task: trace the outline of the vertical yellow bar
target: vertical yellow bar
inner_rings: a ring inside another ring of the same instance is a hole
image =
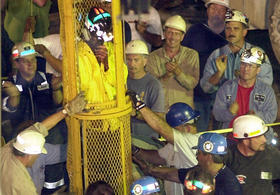
[[[125,85],[123,68],[122,67],[124,63],[123,58],[123,43],[122,26],[121,17],[120,0],[115,0],[113,1],[112,2],[112,21],[113,25],[114,43],[114,48],[116,67],[116,80],[118,81],[117,86],[117,107],[120,108],[124,108],[125,104]]]
[[[113,25],[114,43],[114,48],[116,67],[116,79],[118,83],[117,84],[117,107],[120,108],[124,108],[125,106],[125,85],[123,68],[122,67],[124,63],[123,60],[124,55],[123,54],[123,47],[122,24],[121,17],[120,0],[115,0],[113,1],[112,2],[112,21]],[[128,188],[127,188],[129,184],[127,180],[126,169],[129,167],[126,167],[126,158],[125,160],[126,155],[125,150],[124,136],[124,132],[123,123],[120,128],[121,151],[122,170],[124,193],[126,195],[128,192]]]
[[[67,169],[69,174],[70,182],[70,191],[73,192],[78,195],[82,195],[83,194],[82,173],[82,162],[81,149],[80,144],[81,146],[80,127],[80,120],[72,117],[71,118],[67,118],[68,132],[68,148],[67,165]]]
[[[64,100],[67,102],[73,98],[77,95],[77,79],[76,75],[77,71],[76,60],[75,35],[75,31],[74,22],[76,20],[73,14],[74,12],[73,4],[73,0],[66,0],[68,1],[59,0],[63,2],[63,6],[64,14],[63,18],[60,19],[63,20],[65,26],[64,31],[64,40],[63,51],[66,53],[63,53],[63,70]]]
[[[77,67],[76,66],[75,53],[76,55],[75,46],[75,32],[74,23],[75,19],[73,6],[74,0],[58,0],[59,11],[60,17],[60,34],[61,44],[63,52],[63,67],[62,74],[63,82],[64,102],[67,102],[75,97],[77,93],[76,76]],[[82,175],[81,150],[80,143],[81,143],[80,130],[80,124],[79,120],[73,117],[67,117],[66,121],[68,128],[68,148],[67,167],[69,175],[70,181],[70,191],[76,194],[81,195],[83,194]]]

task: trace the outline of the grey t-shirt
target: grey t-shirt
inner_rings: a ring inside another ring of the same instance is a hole
[[[128,77],[127,82],[128,89],[134,91],[142,97],[143,94],[143,99],[147,107],[151,109],[152,111],[157,112],[164,112],[164,94],[162,86],[160,82],[154,77],[149,73],[146,73],[146,74],[143,78],[139,79],[132,79]],[[144,121],[139,120],[133,117],[131,117],[131,127],[132,135],[138,135],[152,137],[158,137],[158,134]]]

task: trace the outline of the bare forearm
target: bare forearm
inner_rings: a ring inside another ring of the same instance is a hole
[[[54,114],[53,114],[44,120],[43,119],[42,123],[48,130],[52,128],[59,122],[66,117],[66,113],[65,115],[62,111],[60,111],[58,112]]]
[[[165,113],[158,112],[154,112],[162,119],[165,120]]]
[[[148,108],[146,107],[145,107],[140,110],[140,111],[145,120],[153,129],[154,130],[161,135],[169,142],[173,144],[174,142],[173,130],[172,129],[169,125],[156,114]]]
[[[162,159],[159,155],[157,150],[150,150],[140,149],[138,153],[134,155],[137,159],[143,160],[154,165],[165,165],[166,163],[166,162],[163,158]]]
[[[210,77],[209,82],[213,85],[217,85],[221,79],[224,73],[222,73],[218,71],[219,72],[217,72],[212,76]]]
[[[151,175],[155,177],[170,181],[180,183],[179,177],[178,174],[178,169],[174,168],[164,167],[150,167],[148,173]]]
[[[144,121],[145,120],[141,113],[137,111],[136,119],[137,118],[139,120],[143,120]],[[156,114],[161,118],[164,119],[165,114],[163,113],[157,112],[153,112]]]
[[[34,45],[34,41],[32,33],[29,31],[25,32],[23,34],[23,39],[21,39],[25,42],[27,42],[33,45]]]
[[[44,52],[43,56],[46,60],[58,73],[62,73],[62,60],[58,59],[51,55],[49,51],[45,51],[47,52]]]

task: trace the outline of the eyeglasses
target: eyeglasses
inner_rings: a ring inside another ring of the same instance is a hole
[[[184,187],[185,186],[187,190],[191,191],[195,191],[199,189],[200,189],[202,194],[207,194],[213,191],[214,187],[206,184],[200,181],[196,180],[188,180],[186,179],[184,183]]]

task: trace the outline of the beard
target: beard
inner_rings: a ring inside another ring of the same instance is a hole
[[[219,27],[223,25],[224,25],[224,19],[219,16],[216,15],[210,18],[211,24],[215,27]]]
[[[266,144],[263,144],[259,146],[258,151],[264,151],[266,146]]]
[[[257,147],[252,147],[252,145],[249,147],[250,149],[256,152],[264,151],[266,147],[266,144],[262,144]]]

